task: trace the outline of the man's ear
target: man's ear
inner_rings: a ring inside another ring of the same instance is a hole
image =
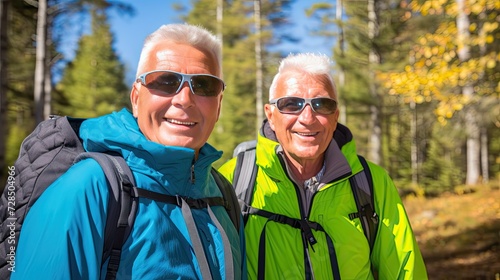
[[[265,112],[266,116],[267,119],[271,129],[274,131],[275,131],[275,129],[272,116],[273,116],[273,109],[270,104],[265,104],[264,107]]]
[[[132,87],[130,95],[130,99],[132,107],[132,109],[134,117],[137,117],[138,113],[138,103],[139,95],[140,83],[134,83],[134,85]]]

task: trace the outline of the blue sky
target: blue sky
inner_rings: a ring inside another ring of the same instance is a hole
[[[120,59],[125,63],[127,70],[126,83],[131,84],[134,78],[136,68],[143,42],[146,36],[155,30],[163,24],[180,22],[179,15],[176,11],[172,9],[172,4],[179,1],[165,0],[121,0],[131,5],[135,8],[136,12],[134,16],[120,15],[114,12],[110,13],[110,22],[112,31],[115,36],[115,48]],[[316,1],[312,1],[296,0],[293,6],[292,11],[293,26],[290,26],[295,35],[303,39],[299,42],[295,44],[284,44],[278,47],[283,53],[296,52],[320,52],[331,56],[331,46],[328,46],[324,41],[309,34],[314,25],[311,19],[306,18],[304,10]]]

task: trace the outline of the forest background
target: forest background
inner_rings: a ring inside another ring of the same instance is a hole
[[[263,105],[268,101],[268,88],[280,59],[289,52],[276,49],[279,44],[293,44],[309,38],[321,38],[336,65],[331,70],[339,92],[340,122],[352,129],[357,145],[358,153],[387,169],[403,196],[423,199],[452,194],[486,193],[486,197],[497,195],[500,183],[500,2],[496,0],[399,0],[313,1],[303,11],[314,30],[300,37],[289,28],[294,21],[290,11],[296,0],[194,0],[187,4],[172,4],[181,21],[203,25],[222,39],[224,79],[227,85],[220,119],[208,142],[224,151],[223,158],[216,163],[216,167],[230,158],[234,147],[242,141],[254,139],[263,119]],[[134,16],[135,8],[125,2],[106,0],[0,0],[0,182],[5,182],[8,168],[17,158],[20,144],[36,125],[51,114],[68,115],[75,117],[94,117],[128,106],[130,86],[126,81],[127,71],[114,46],[115,39],[109,21],[109,14]],[[497,210],[491,217],[494,247],[500,246],[500,215]],[[76,53],[70,58],[63,50],[67,36],[78,37]],[[73,24],[86,24],[69,20],[75,18],[88,19],[89,32],[82,34],[75,33]],[[492,266],[498,278],[498,256]]]

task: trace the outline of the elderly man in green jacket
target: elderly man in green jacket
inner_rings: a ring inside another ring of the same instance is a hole
[[[249,279],[419,279],[428,279],[425,266],[405,210],[396,188],[387,172],[376,164],[368,163],[373,183],[375,211],[379,218],[376,237],[372,251],[364,233],[360,218],[349,214],[358,212],[349,178],[364,170],[357,153],[354,139],[348,128],[338,123],[337,91],[330,75],[331,62],[325,55],[307,54],[291,54],[282,61],[270,89],[270,101],[265,106],[266,119],[259,133],[256,149],[257,174],[250,206],[250,212],[245,228]],[[221,166],[220,170],[229,180],[233,181],[236,164],[236,157]]]

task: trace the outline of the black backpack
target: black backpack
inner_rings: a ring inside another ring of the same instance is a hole
[[[103,254],[103,264],[109,257],[106,279],[114,279],[119,266],[122,245],[126,240],[133,226],[139,196],[179,205],[178,197],[155,193],[135,187],[134,177],[124,159],[119,155],[85,152],[78,134],[80,126],[85,119],[81,119],[65,117],[52,117],[40,123],[30,135],[23,140],[18,158],[13,166],[9,167],[9,176],[0,201],[0,279],[9,279],[11,273],[15,268],[15,252],[18,243],[20,230],[28,211],[45,189],[69,168],[73,163],[86,158],[93,158],[100,164],[106,176],[110,190],[108,216],[105,231],[105,240]],[[232,185],[218,172],[213,167],[211,173],[223,195],[222,199],[218,197],[199,199],[186,199],[187,204],[192,208],[204,208],[208,205],[225,207],[238,233],[240,225],[240,212],[239,205],[232,189]]]
[[[232,182],[239,202],[245,225],[250,214],[256,214],[281,223],[287,224],[293,227],[302,229],[313,243],[315,241],[309,229],[314,228],[318,230],[323,230],[320,224],[310,222],[306,226],[297,220],[278,214],[250,207],[253,195],[255,182],[258,170],[255,160],[256,150],[256,140],[251,140],[238,144],[233,152],[233,157],[237,158]],[[372,252],[377,232],[379,220],[375,208],[373,192],[373,182],[369,167],[364,157],[357,155],[363,166],[364,170],[350,177],[349,180],[357,208],[357,212],[348,214],[350,219],[359,218],[370,247]],[[259,260],[258,279],[264,279],[264,270],[259,268],[264,266],[265,258],[259,256]],[[337,269],[334,273],[335,279],[341,279]],[[377,273],[372,265],[372,271],[377,278]],[[336,261],[332,262],[332,266],[337,266]]]

